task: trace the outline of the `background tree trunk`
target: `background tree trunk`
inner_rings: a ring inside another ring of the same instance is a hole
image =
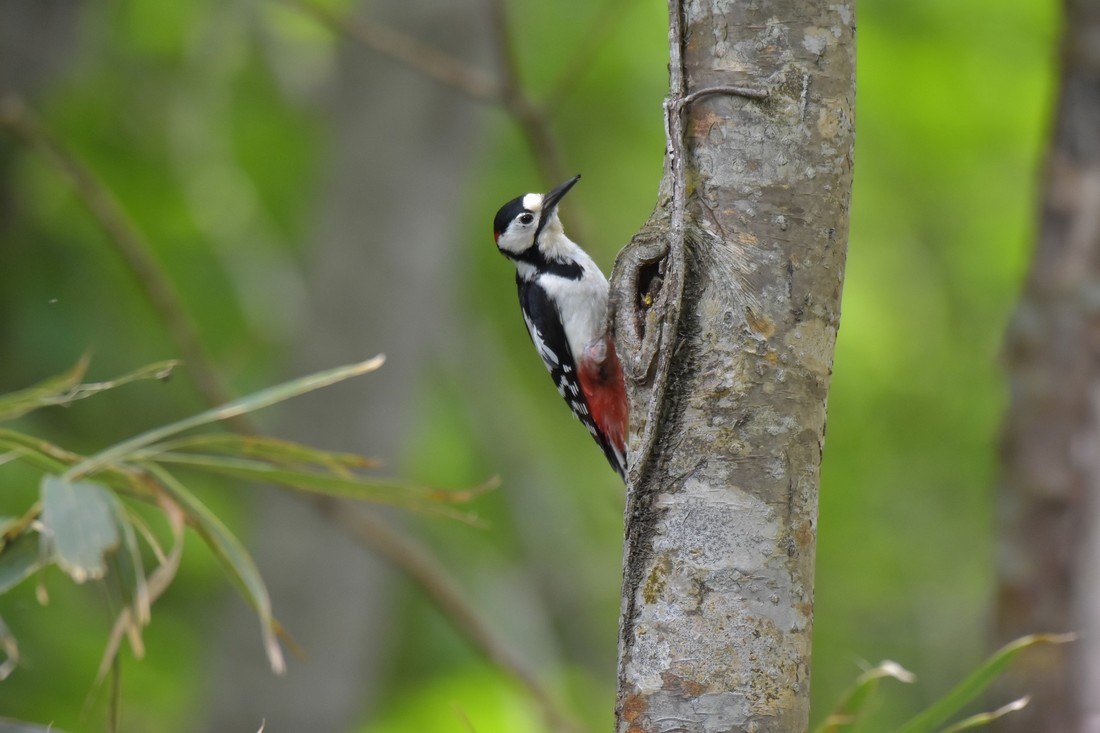
[[[310,301],[291,372],[299,374],[385,352],[389,364],[359,384],[321,392],[285,405],[286,434],[305,443],[382,457],[395,473],[418,385],[458,328],[452,302],[457,250],[452,244],[455,220],[464,201],[462,184],[476,150],[482,120],[475,104],[358,43],[344,42],[329,98],[333,157],[328,171],[315,246],[311,246]],[[255,614],[235,597],[227,608],[205,730],[254,730],[263,718],[270,729],[343,731],[373,707],[385,666],[394,588],[387,567],[295,497],[273,491],[264,495],[254,526],[256,561],[263,567],[277,614],[309,655],[305,663],[291,665],[285,678],[273,679],[255,645]],[[442,12],[431,2],[405,2],[371,7],[372,16],[441,46],[473,57],[486,41],[474,17],[460,10]]]
[[[719,85],[751,85],[769,93],[764,101],[740,94],[708,94],[685,106],[686,239],[683,260],[676,258],[675,160],[670,161],[657,209],[649,224],[621,254],[613,279],[616,330],[631,395],[632,486],[628,496],[617,718],[618,731],[803,731],[807,727],[818,480],[825,425],[825,406],[840,311],[852,170],[854,91],[854,2],[787,0],[688,2],[681,11],[672,0],[671,25],[683,24],[682,41],[671,34],[673,98]],[[677,63],[682,51],[685,87],[677,90]]]
[[[1100,583],[1097,579],[1100,545],[1100,314],[1096,295],[1100,286],[1100,43],[1100,6],[1091,0],[1067,0],[1060,97],[1047,166],[1047,178],[1038,245],[1024,295],[1008,332],[1007,357],[1012,396],[1004,434],[999,500],[1001,540],[996,634],[1004,641],[1035,631],[1082,631],[1080,643],[1043,647],[1025,655],[1007,682],[1016,694],[1030,694],[1033,702],[1024,711],[999,720],[999,731],[1100,731]]]

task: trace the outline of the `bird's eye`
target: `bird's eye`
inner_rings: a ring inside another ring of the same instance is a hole
[[[520,223],[526,225],[531,224],[534,220],[533,214],[529,213],[523,213],[519,218]]]

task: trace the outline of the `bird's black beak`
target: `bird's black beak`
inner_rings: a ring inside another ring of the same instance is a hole
[[[579,174],[556,187],[546,194],[543,200],[542,207],[543,218],[548,217],[563,197],[579,180],[581,177]]]

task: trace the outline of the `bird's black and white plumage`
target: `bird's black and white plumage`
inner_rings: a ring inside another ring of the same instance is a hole
[[[494,237],[500,252],[514,262],[521,309],[530,338],[562,397],[599,444],[613,468],[625,479],[626,467],[625,444],[627,407],[621,367],[607,325],[608,282],[591,257],[566,236],[557,214],[558,203],[581,176],[577,176],[545,194],[532,193],[512,199],[499,210],[494,221]]]

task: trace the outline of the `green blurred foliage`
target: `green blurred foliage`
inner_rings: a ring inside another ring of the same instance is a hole
[[[919,675],[882,719],[897,720],[935,699],[985,656],[993,566],[993,486],[998,426],[1006,395],[997,360],[1002,331],[1028,263],[1041,158],[1053,92],[1058,5],[1050,0],[866,0],[860,3],[856,175],[843,321],[837,348],[821,494],[813,686],[814,720],[819,720],[866,664],[894,658]],[[308,90],[329,75],[340,40],[283,5],[203,0],[127,0],[82,6],[71,63],[32,100],[48,126],[113,188],[175,282],[214,358],[238,394],[276,380],[299,322],[298,300],[311,253],[300,244],[314,224],[324,167],[336,155],[326,140],[323,110]],[[491,532],[424,518],[416,526],[485,609],[554,598],[553,638],[528,639],[541,670],[594,730],[611,726],[621,534],[621,490],[582,430],[572,429],[520,326],[510,269],[487,240],[488,220],[504,199],[542,187],[522,138],[501,111],[486,110],[487,143],[469,176],[458,308],[497,345],[492,398],[471,391],[463,370],[440,362],[418,397],[400,461],[411,478],[462,486],[500,472],[505,487],[479,504]],[[0,145],[4,213],[0,238],[0,392],[15,389],[67,368],[86,349],[94,354],[90,378],[110,376],[175,354],[171,344],[114,252],[73,194],[41,159],[3,135]],[[660,104],[666,87],[665,7],[620,2],[601,47],[551,115],[567,164],[585,177],[564,217],[585,225],[594,257],[605,269],[651,209],[661,168]],[[479,733],[537,729],[529,703],[475,655],[418,593],[397,592],[382,704],[363,716],[364,732],[467,730],[464,715]],[[0,686],[0,713],[77,730],[98,729],[107,691],[91,687],[112,612],[94,585],[77,588],[48,572],[49,605],[41,608],[29,583],[0,599],[0,615],[20,640],[25,666]],[[231,593],[210,557],[192,536],[175,588],[155,605],[143,662],[123,654],[123,730],[189,731],[188,711],[200,706],[220,608],[209,599]],[[79,450],[91,450],[197,410],[201,405],[186,378],[165,385],[141,385],[27,418],[21,428]],[[601,3],[511,1],[520,66],[536,100],[554,88],[563,64],[599,16]],[[508,483],[533,467],[556,495],[522,498],[557,538],[554,548],[539,547]],[[0,465],[0,515],[13,512],[34,494],[19,467]],[[231,527],[244,529],[249,511],[236,494],[210,489],[201,495]],[[537,455],[517,462],[484,437],[495,420],[506,421],[512,442]],[[542,587],[524,572],[528,563],[541,566]],[[435,446],[431,463],[417,453],[425,443]]]

